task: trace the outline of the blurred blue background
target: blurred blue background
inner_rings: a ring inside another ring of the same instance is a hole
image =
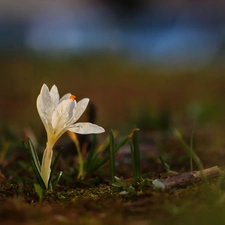
[[[204,0],[193,1],[187,0],[175,0],[171,1],[159,0],[129,0],[131,1],[119,0],[64,0],[66,1],[54,0],[44,1],[34,0],[30,1],[26,0],[1,0],[0,5],[0,50],[5,53],[30,52],[36,54],[45,54],[49,56],[91,55],[96,53],[117,54],[129,60],[133,60],[137,62],[151,63],[157,66],[174,67],[203,67],[212,63],[223,63],[225,54],[225,1],[221,0],[210,1]]]

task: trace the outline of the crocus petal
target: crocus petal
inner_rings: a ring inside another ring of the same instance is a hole
[[[75,115],[73,121],[74,122],[76,122],[81,116],[84,112],[87,107],[88,103],[89,103],[89,99],[87,98],[85,98],[83,99],[78,102],[77,103],[75,110],[77,111],[75,111]]]
[[[90,122],[85,122],[83,123],[78,123],[71,125],[68,129],[69,131],[81,134],[94,134],[103,133],[105,130],[101,127],[95,124],[89,123]]]
[[[59,101],[59,97],[58,88],[57,89],[56,85],[53,85],[50,91],[50,95],[52,99],[53,104],[54,102],[55,107],[56,107]]]
[[[67,126],[71,124],[68,124],[72,119],[74,117],[75,109],[75,102],[70,99],[66,100],[65,100],[58,104],[58,105],[52,115],[52,126],[55,131],[56,134],[67,127]]]
[[[46,129],[49,125],[51,120],[52,114],[54,110],[54,104],[50,95],[49,90],[46,84],[44,84],[41,89],[41,91],[39,95],[38,96],[36,104],[37,104],[37,109],[40,117]]]
[[[68,93],[66,94],[60,98],[59,103],[63,101],[64,100],[66,100],[70,98],[71,94],[72,93]]]

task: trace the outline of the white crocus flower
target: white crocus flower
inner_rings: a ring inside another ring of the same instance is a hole
[[[97,125],[91,123],[85,122],[75,123],[81,116],[85,110],[88,104],[89,100],[87,97],[76,103],[75,96],[69,93],[60,98],[57,87],[53,85],[50,91],[46,84],[44,84],[41,89],[41,91],[37,99],[37,108],[38,112],[46,130],[47,134],[47,141],[46,148],[43,155],[41,169],[41,175],[47,189],[48,187],[48,181],[50,176],[51,168],[50,170],[51,164],[53,151],[53,147],[58,139],[68,130],[76,133],[83,134],[93,134],[105,132],[103,128]]]

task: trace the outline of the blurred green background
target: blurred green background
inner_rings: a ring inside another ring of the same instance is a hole
[[[223,1],[173,1],[168,4],[166,1],[120,1],[114,0],[102,1],[98,0],[92,1],[51,1],[45,2],[24,0],[19,2],[2,0],[0,4],[0,49],[1,87],[0,104],[1,108],[0,119],[2,126],[7,126],[13,129],[23,130],[25,126],[30,126],[37,131],[42,128],[36,109],[36,99],[41,87],[44,82],[50,87],[55,83],[58,87],[61,95],[70,92],[76,95],[78,100],[87,96],[96,109],[96,123],[108,129],[129,129],[137,126],[145,131],[163,129],[172,124],[176,126],[193,127],[200,123],[214,122],[220,127],[224,122],[224,87],[225,83],[224,72],[225,15]],[[89,119],[87,115],[81,119]]]

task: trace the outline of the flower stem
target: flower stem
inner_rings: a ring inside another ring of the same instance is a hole
[[[52,144],[47,143],[46,145],[46,149],[44,151],[42,160],[41,171],[41,176],[45,184],[46,188],[47,190],[48,188],[48,183],[51,171],[51,164],[53,153],[52,146],[53,148]]]

